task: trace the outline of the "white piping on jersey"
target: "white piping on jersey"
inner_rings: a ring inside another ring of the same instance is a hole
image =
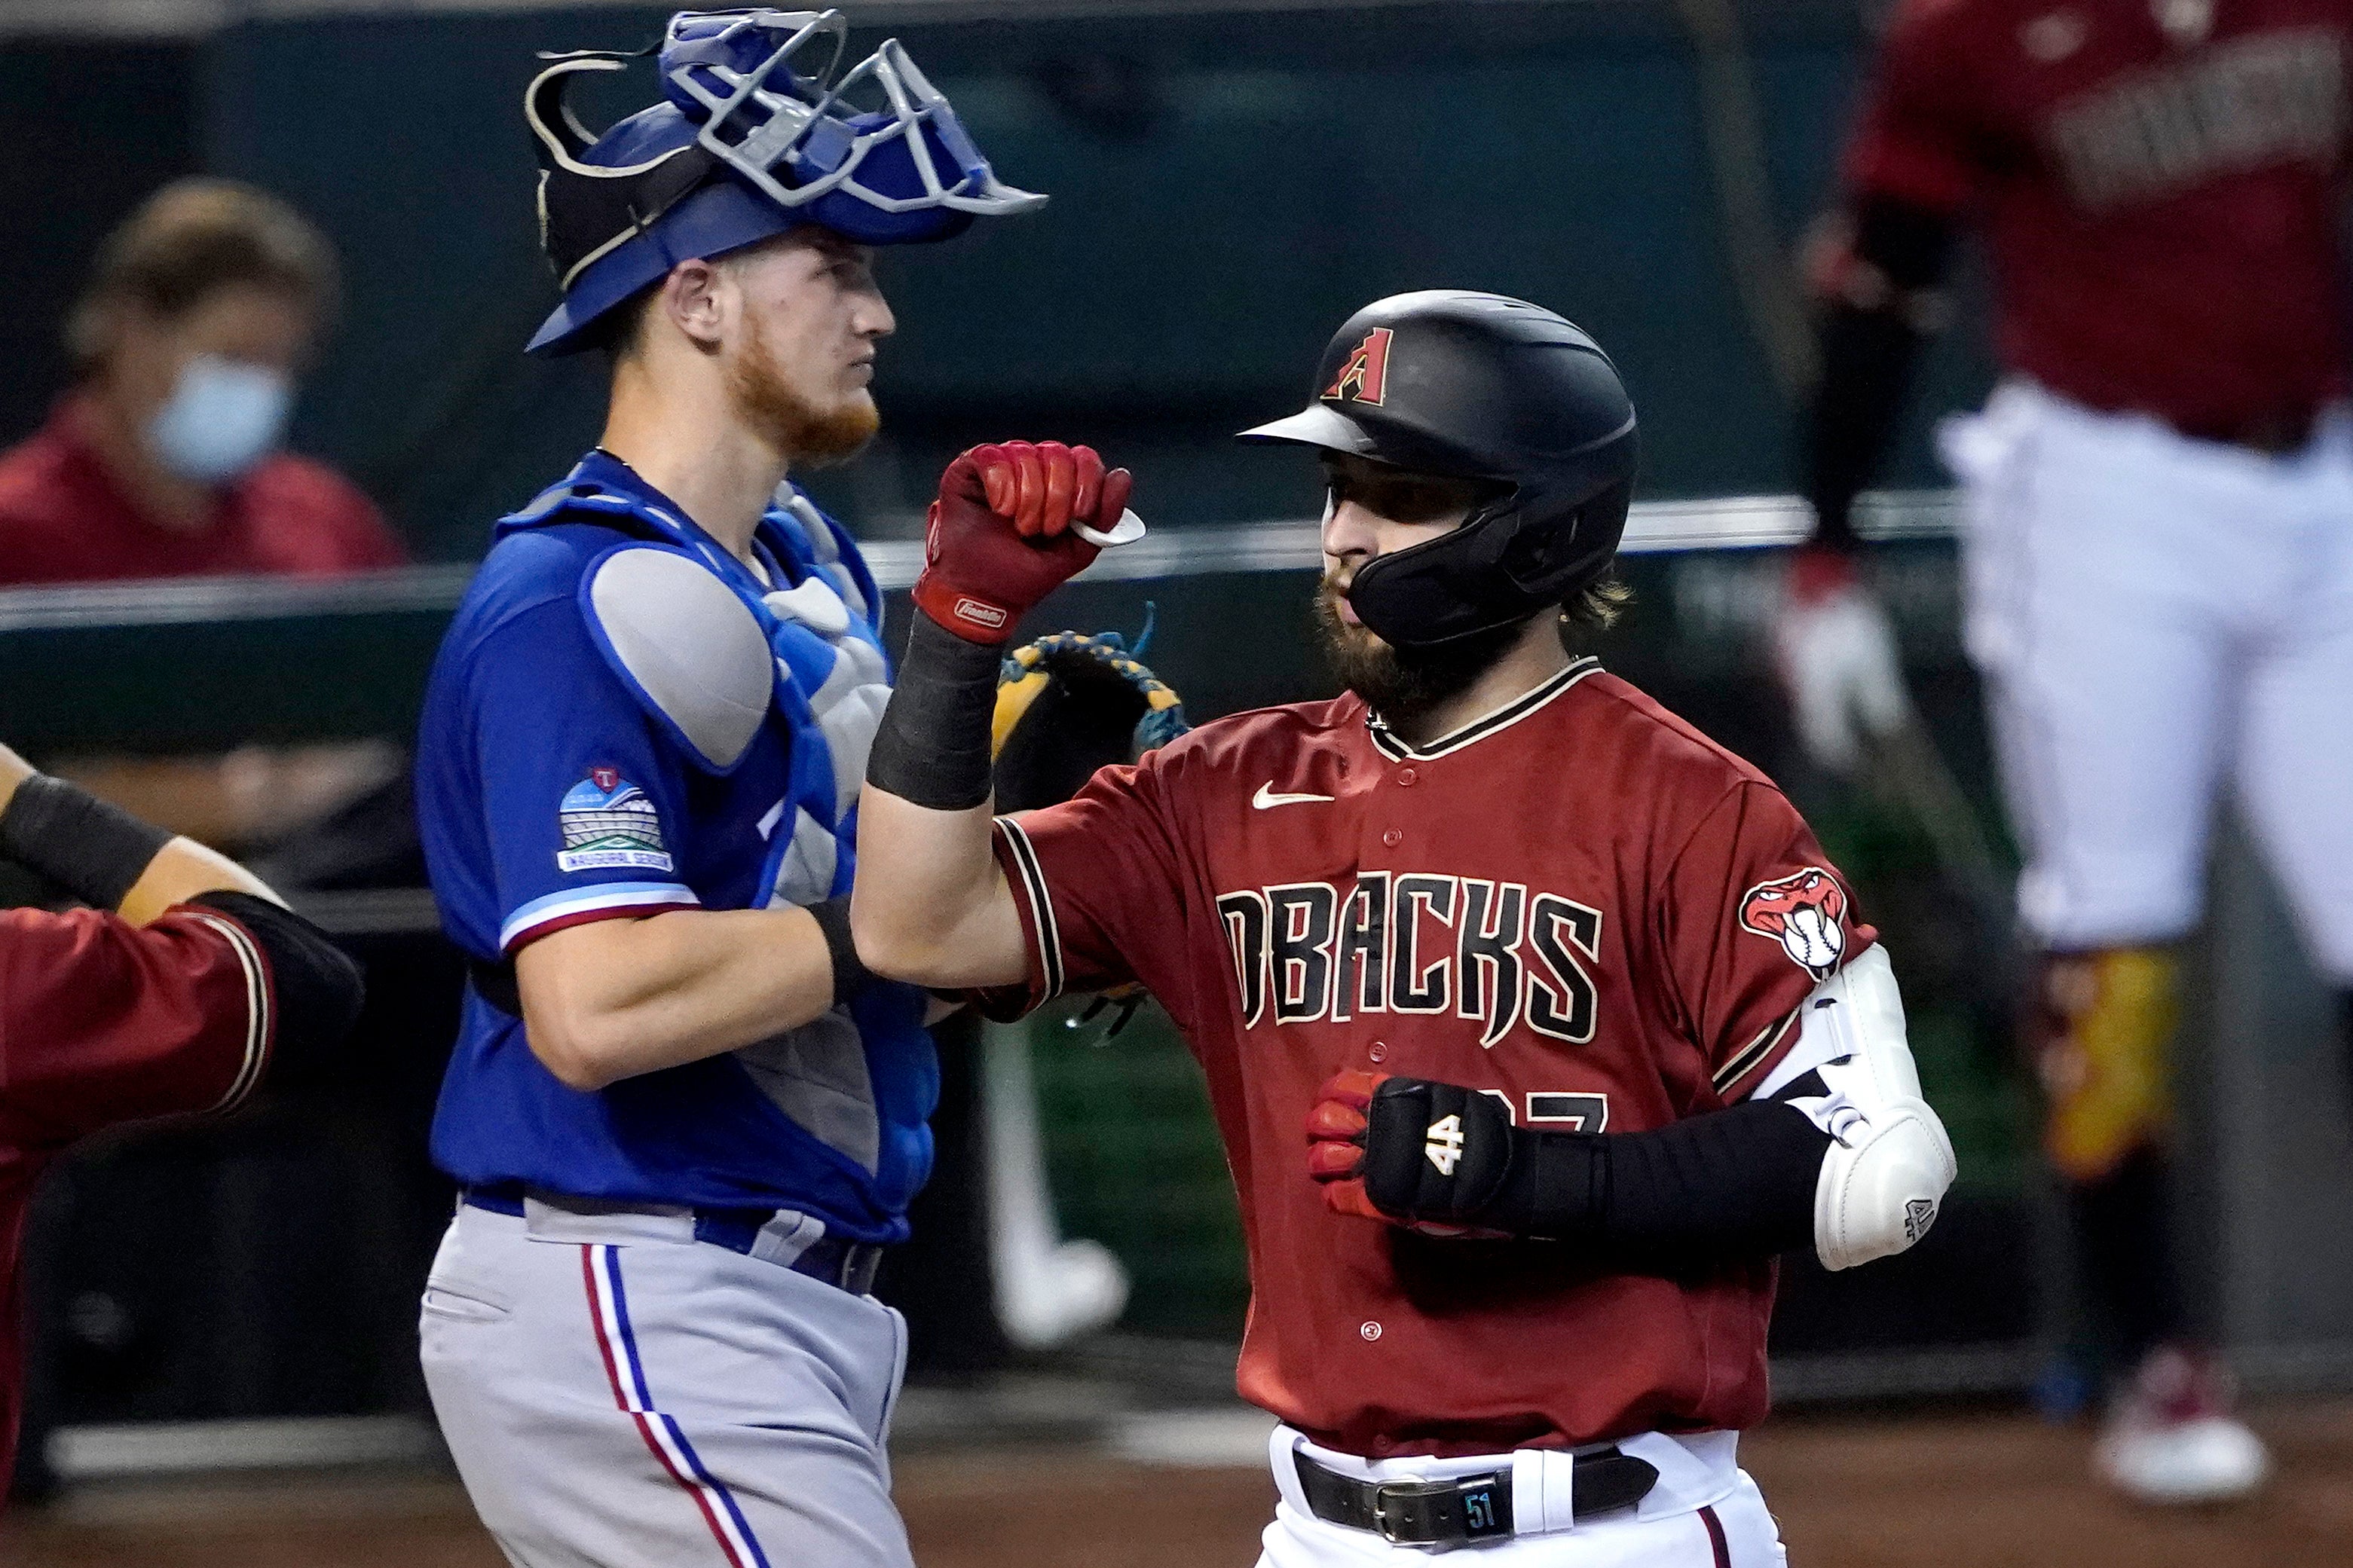
[[[1719,1094],[1766,1058],[1799,1025],[1804,1009],[1802,1005],[1775,1024],[1768,1026],[1712,1075],[1712,1085]]]
[[[1527,718],[1586,677],[1601,671],[1598,659],[1588,656],[1576,660],[1531,690],[1423,747],[1416,747],[1398,737],[1377,713],[1368,715],[1366,722],[1372,742],[1386,755],[1396,761],[1427,761],[1448,755]]]
[[[1043,989],[1038,1004],[1052,1000],[1061,993],[1066,979],[1059,928],[1041,867],[1025,831],[1010,816],[999,816],[995,820],[1005,834],[1021,879],[1023,895],[1030,904],[1040,952]]]
[[[512,913],[501,927],[499,942],[501,953],[512,949],[522,938],[547,923],[593,910],[657,905],[700,906],[699,897],[682,883],[609,882],[562,889],[524,904]]]
[[[206,1113],[225,1111],[239,1104],[252,1090],[267,1060],[270,1032],[270,999],[267,968],[255,943],[243,928],[230,920],[191,910],[192,917],[223,936],[238,960],[246,984],[248,1008],[247,1037],[243,1060],[228,1089]]]

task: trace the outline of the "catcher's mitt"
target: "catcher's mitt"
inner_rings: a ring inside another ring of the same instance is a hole
[[[1133,656],[1118,633],[1088,636],[1062,631],[1014,649],[1001,666],[992,727],[996,807],[1002,812],[1031,810],[1072,797],[1103,765],[1129,763],[1188,731],[1179,697]],[[1082,1027],[1108,1008],[1117,1009],[1101,1039],[1119,1034],[1143,1000],[1143,987],[1130,983],[1101,994],[1070,1026]]]
[[[1031,810],[1069,799],[1103,765],[1130,762],[1185,733],[1188,728],[1178,696],[1127,651],[1124,639],[1114,632],[1088,636],[1062,631],[1014,649],[1001,667],[991,731],[997,809],[1002,812]]]

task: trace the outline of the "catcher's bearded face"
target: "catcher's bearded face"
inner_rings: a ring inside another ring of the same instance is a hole
[[[721,265],[738,289],[741,327],[721,348],[730,396],[741,418],[769,437],[796,467],[818,466],[855,455],[878,430],[881,417],[870,392],[878,342],[896,323],[873,276],[871,251],[821,229],[806,227],[727,258]]]
[[[1314,607],[1328,661],[1340,680],[1389,721],[1409,723],[1468,688],[1521,637],[1517,625],[1433,649],[1398,650],[1363,625],[1345,596],[1356,571],[1368,560],[1442,536],[1461,525],[1483,493],[1475,481],[1411,472],[1347,454],[1328,451],[1322,456],[1329,489],[1322,537],[1324,573]]]

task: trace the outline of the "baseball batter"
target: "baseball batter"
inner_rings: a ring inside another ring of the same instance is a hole
[[[568,476],[502,523],[436,662],[421,724],[417,785],[427,857],[448,931],[471,960],[470,988],[434,1130],[435,1158],[465,1189],[423,1299],[420,1352],[436,1413],[471,1498],[510,1560],[531,1568],[905,1564],[908,1546],[890,1498],[885,1441],[906,1348],[900,1316],[867,1294],[881,1247],[904,1237],[906,1205],[928,1173],[938,1075],[920,992],[865,973],[846,924],[859,781],[887,691],[879,594],[850,536],[786,481],[789,471],[856,451],[878,425],[869,388],[879,342],[895,325],[871,273],[870,246],[934,242],[1043,199],[1000,184],[948,107],[893,41],[844,71],[840,15],[764,10],[672,16],[656,60],[662,100],[591,139],[564,100],[579,75],[622,70],[625,56],[560,55],[529,87],[525,110],[541,152],[543,235],[565,293],[532,348],[609,351],[614,380],[603,440]],[[861,113],[845,91],[889,105]]]
[[[1493,295],[1439,290],[1377,301],[1345,324],[1325,354],[1308,410],[1248,434],[1321,449],[1328,484],[1320,605],[1347,696],[1229,717],[1094,779],[1067,804],[993,820],[987,758],[998,644],[1031,604],[1090,560],[1115,503],[1088,454],[1023,444],[975,448],[944,476],[906,659],[870,762],[853,920],[860,953],[880,971],[934,985],[989,988],[1007,1013],[1073,991],[1142,981],[1181,1028],[1205,1069],[1240,1202],[1254,1288],[1240,1388],[1280,1417],[1271,1460],[1282,1500],[1262,1561],[1281,1568],[1482,1544],[1498,1563],[1767,1565],[1780,1561],[1775,1524],[1736,1460],[1736,1433],[1766,1412],[1765,1342],[1777,1250],[1810,1242],[1834,1268],[1900,1251],[1927,1228],[1954,1171],[1948,1142],[1918,1093],[1889,966],[1804,823],[1764,777],[1563,643],[1560,622],[1602,619],[1635,465],[1634,413],[1611,363],[1588,336],[1549,310]]]
[[[2132,1374],[2097,1450],[2105,1476],[2151,1500],[2197,1500],[2247,1491],[2266,1466],[2211,1363],[2187,1345],[2166,1212],[2167,1055],[2177,1006],[2175,944],[2199,919],[2210,813],[2226,778],[2353,1026],[2353,791],[2343,752],[2353,726],[2353,429],[2343,411],[2346,300],[2342,227],[2353,15],[2339,0],[1907,0],[1894,12],[1847,161],[1843,205],[1817,261],[1825,371],[1813,416],[1811,489],[1822,530],[1800,563],[1783,642],[1806,730],[1833,761],[1904,707],[1883,619],[1855,574],[1848,508],[1887,444],[1919,337],[1943,315],[1936,291],[1960,231],[1980,229],[1990,248],[2004,381],[1982,414],[1947,427],[1943,450],[1966,489],[1968,646],[1984,678],[2004,789],[2028,855],[2017,899],[2023,927],[2042,950],[2032,1043],[2048,1091],[2047,1152],[2068,1186],[2089,1284]]]

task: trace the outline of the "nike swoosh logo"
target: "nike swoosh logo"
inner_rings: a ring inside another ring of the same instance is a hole
[[[1255,808],[1262,810],[1278,805],[1305,803],[1328,803],[1334,800],[1334,796],[1317,794],[1274,793],[1271,789],[1271,781],[1260,786],[1251,802]]]

